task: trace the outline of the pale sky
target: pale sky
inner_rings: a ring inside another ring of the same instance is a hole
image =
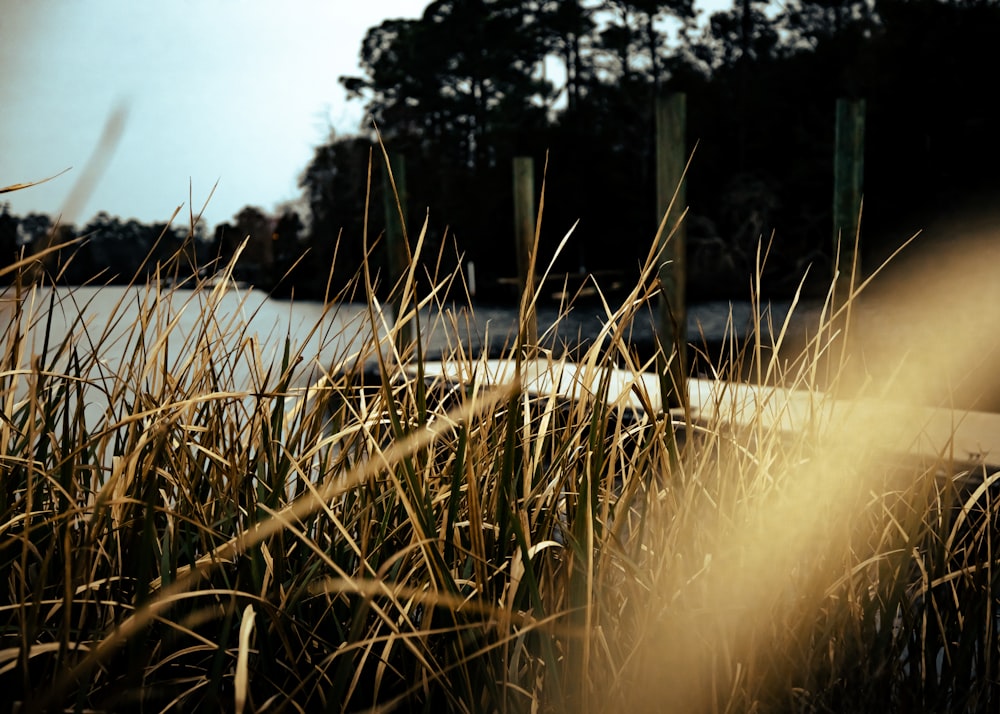
[[[44,185],[0,196],[18,216],[34,211],[63,216],[65,221],[82,226],[99,210],[148,222],[166,220],[181,203],[187,217],[190,181],[195,211],[200,209],[217,179],[218,187],[204,214],[209,227],[231,218],[243,205],[256,205],[268,211],[301,195],[296,179],[333,128],[338,134],[357,132],[364,118],[362,101],[348,102],[337,77],[359,73],[358,56],[365,31],[388,17],[419,17],[430,0],[111,0],[0,0],[0,186],[39,180],[73,166],[69,172]],[[82,178],[91,191],[79,201],[68,201],[116,108],[122,108],[125,120],[119,140],[98,181]]]
[[[186,216],[190,182],[197,211],[218,179],[219,185],[204,214],[210,226],[228,219],[247,203],[272,211],[277,203],[298,197],[297,177],[333,127],[341,134],[355,131],[363,119],[363,103],[348,101],[337,80],[340,75],[358,73],[358,54],[365,31],[388,17],[419,17],[429,0],[165,0],[156,3],[127,0],[0,0],[0,186],[37,180],[72,166],[73,170],[45,185],[0,196],[18,216],[32,211],[59,214],[117,106],[125,109],[124,131],[101,179],[81,208],[66,219],[83,225],[99,210],[147,221],[166,220],[182,202]]]

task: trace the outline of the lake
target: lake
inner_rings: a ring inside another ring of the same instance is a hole
[[[140,338],[148,346],[162,339],[161,349],[168,365],[179,365],[215,334],[235,333],[248,347],[230,360],[234,383],[253,389],[250,362],[256,354],[263,364],[279,367],[287,335],[293,353],[298,350],[311,367],[300,371],[300,382],[312,381],[321,370],[340,365],[346,366],[375,357],[367,349],[376,330],[383,337],[391,320],[391,312],[370,312],[365,304],[348,303],[325,306],[319,302],[276,300],[261,292],[232,285],[224,290],[176,290],[159,292],[148,286],[120,287],[37,288],[20,300],[26,315],[30,315],[31,339],[24,344],[20,367],[29,368],[31,356],[41,354],[48,338],[49,354],[66,339],[82,353],[98,348],[102,371],[117,372]],[[484,305],[471,309],[453,306],[422,310],[420,317],[424,353],[432,359],[455,348],[459,341],[475,355],[485,351],[495,356],[514,340],[517,328],[516,308]],[[538,308],[539,340],[549,349],[592,342],[608,319],[599,305],[582,305],[565,312],[553,306]],[[721,344],[732,324],[739,336],[745,335],[752,320],[752,305],[747,302],[716,302],[689,306],[687,325],[689,341]],[[629,328],[630,341],[648,350],[653,343],[654,325],[647,309],[638,313]],[[16,301],[10,290],[0,297],[0,320],[7,329]],[[770,305],[773,322],[780,324],[790,307],[787,302]],[[55,369],[66,368],[68,355],[64,355],[48,367]]]

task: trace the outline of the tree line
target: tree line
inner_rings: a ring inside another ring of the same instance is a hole
[[[195,278],[210,278],[228,266],[239,250],[240,256],[233,269],[233,278],[277,292],[291,291],[291,285],[282,286],[280,278],[308,248],[302,239],[303,222],[294,210],[286,209],[275,217],[256,207],[245,206],[230,221],[219,224],[210,235],[204,223],[196,221],[192,228],[166,222],[145,223],[133,218],[125,220],[102,211],[81,227],[54,221],[48,214],[32,213],[22,217],[12,214],[8,204],[0,204],[0,266],[9,265],[27,256],[55,248],[44,260],[47,281],[65,285],[123,285],[156,278],[162,281],[193,284]],[[0,284],[9,284],[16,278],[13,273],[0,277]],[[319,290],[319,286],[306,285],[306,292]]]
[[[511,161],[517,155],[534,155],[540,175],[547,159],[541,253],[543,261],[577,219],[575,234],[556,268],[565,272],[615,270],[630,276],[650,246],[657,224],[654,195],[653,107],[656,96],[678,90],[687,94],[689,146],[695,149],[687,184],[689,283],[694,298],[743,295],[758,241],[773,239],[765,286],[775,293],[791,290],[809,263],[820,284],[827,279],[832,243],[833,108],[838,97],[866,99],[865,209],[862,224],[867,252],[876,259],[939,213],[951,210],[974,194],[989,197],[999,188],[996,167],[1000,154],[989,93],[998,62],[992,39],[1000,35],[1000,4],[995,0],[792,0],[782,3],[742,0],[700,23],[689,0],[434,0],[419,19],[389,19],[368,30],[360,49],[362,74],[338,79],[372,118],[357,134],[334,137],[316,148],[300,179],[307,211],[270,216],[249,207],[203,242],[217,252],[237,236],[252,235],[246,277],[263,282],[296,266],[276,289],[306,297],[322,297],[335,255],[333,287],[346,285],[367,253],[375,266],[384,264],[382,155],[371,127],[376,126],[388,152],[406,159],[410,234],[428,220],[425,253],[430,264],[445,269],[472,259],[485,295],[496,278],[514,275]],[[294,261],[307,248],[309,260]]]
[[[1000,33],[1000,4],[994,1],[882,0],[800,0],[779,4],[744,0],[698,24],[689,0],[437,0],[416,20],[388,20],[368,31],[361,49],[362,76],[339,80],[365,104],[389,151],[408,161],[410,222],[419,225],[428,209],[430,238],[499,275],[515,275],[512,229],[511,158],[521,154],[548,160],[541,254],[544,260],[578,218],[575,236],[558,267],[565,271],[608,269],[635,272],[655,233],[653,109],[656,96],[677,90],[687,93],[689,146],[696,146],[688,180],[689,286],[695,298],[744,295],[759,241],[774,238],[765,282],[774,293],[791,291],[810,263],[818,290],[828,281],[833,242],[832,207],[834,109],[837,98],[865,98],[867,107],[864,228],[867,261],[876,261],[938,213],[950,211],[974,194],[989,197],[998,189],[995,169],[1000,153],[988,97],[998,61],[990,39]],[[317,149],[301,180],[313,215],[309,239],[361,235],[366,170],[372,136],[338,137]],[[382,215],[371,213],[368,232],[378,232]]]

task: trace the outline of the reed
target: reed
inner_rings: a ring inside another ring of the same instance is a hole
[[[428,294],[417,295],[414,268],[400,283],[402,310],[418,323],[418,339],[405,349],[374,298],[373,271],[363,268],[357,282],[368,297],[364,346],[324,362],[287,337],[271,355],[237,310],[226,319],[217,308],[228,283],[138,286],[101,322],[85,320],[84,291],[18,283],[8,292],[0,370],[0,676],[7,710],[181,711],[764,711],[985,710],[998,693],[996,475],[953,472],[948,454],[917,464],[884,457],[877,428],[858,414],[804,425],[794,436],[776,427],[771,403],[737,428],[725,414],[706,422],[695,413],[663,413],[637,378],[632,393],[646,408],[627,408],[600,367],[613,363],[637,376],[648,368],[627,341],[630,322],[655,298],[656,254],[652,252],[632,294],[618,308],[605,303],[607,333],[577,358],[597,386],[568,398],[526,389],[528,366],[517,343],[508,350],[515,378],[491,385],[484,360],[467,350],[461,315],[440,297],[456,276],[430,276]],[[714,364],[719,379],[749,379],[817,392],[838,380],[841,316],[825,310],[802,353],[787,355],[782,326],[765,329],[763,309],[755,330]],[[432,333],[463,380],[436,378],[423,370],[422,347]],[[328,346],[347,336],[328,330],[341,305],[336,295],[314,328]],[[374,383],[358,378],[365,363],[378,375]]]

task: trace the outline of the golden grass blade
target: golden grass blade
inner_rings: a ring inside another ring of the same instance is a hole
[[[795,374],[775,354],[796,340],[791,322],[766,321],[766,304],[755,296],[757,335],[717,369],[720,378],[758,375],[769,387],[718,382],[683,424],[663,412],[648,373],[656,358],[639,358],[628,338],[633,320],[654,296],[655,251],[625,304],[615,310],[599,289],[601,334],[577,363],[551,354],[533,361],[516,354],[520,382],[484,391],[490,382],[504,382],[500,361],[477,357],[456,337],[439,373],[422,364],[416,385],[411,357],[385,349],[391,337],[368,274],[365,347],[330,361],[289,350],[282,376],[266,355],[266,339],[245,325],[252,302],[216,314],[226,288],[202,286],[179,310],[202,316],[197,336],[178,340],[178,304],[158,288],[129,287],[103,331],[82,317],[38,353],[23,333],[46,328],[44,311],[24,313],[41,288],[15,305],[22,322],[8,329],[0,454],[5,473],[0,546],[16,601],[0,603],[8,638],[0,644],[0,676],[24,679],[25,708],[104,705],[124,691],[149,708],[290,708],[509,710],[656,710],[761,711],[786,708],[826,711],[855,684],[853,672],[888,680],[894,697],[946,675],[971,653],[975,675],[993,671],[974,657],[994,651],[996,471],[957,475],[953,463],[967,448],[955,434],[917,467],[886,462],[883,453],[977,421],[975,412],[939,425],[911,406],[893,408],[878,400],[836,400],[818,390],[815,364],[835,341],[832,296]],[[460,334],[458,318],[443,319],[449,279],[430,278],[430,293],[416,301],[414,265],[409,266],[407,317],[432,313],[428,324]],[[956,286],[933,289],[976,307],[990,275],[970,266]],[[959,331],[940,364],[961,365],[976,358],[978,324]],[[379,388],[354,383],[340,370],[378,352],[383,371]],[[101,414],[94,427],[72,406],[93,397]],[[291,387],[291,365],[300,357],[314,370]],[[134,357],[117,371],[105,364],[112,347]],[[124,653],[137,655],[134,679],[116,671]],[[230,372],[243,361],[251,370],[240,387]],[[52,312],[84,301],[76,288]],[[937,374],[917,371],[916,394]],[[135,554],[150,554],[153,566],[136,569]],[[395,480],[404,458],[411,483]],[[256,610],[266,615],[267,627],[254,629]],[[850,300],[868,284],[854,280]],[[133,296],[140,315],[126,317]],[[934,671],[938,651],[948,667]]]
[[[43,184],[60,176],[71,170],[72,167],[68,167],[58,173],[46,178],[37,181],[14,184],[4,187],[0,187],[0,194],[12,192]]]
[[[255,613],[252,604],[248,604],[243,611],[239,632],[239,641],[236,668],[234,678],[234,707],[236,714],[242,714],[247,700],[248,680],[248,665],[250,645],[250,638],[254,629]]]
[[[119,646],[140,632],[154,617],[161,616],[175,602],[176,598],[222,563],[284,530],[288,524],[303,520],[322,508],[324,503],[362,485],[382,470],[434,443],[441,435],[453,429],[454,424],[471,419],[477,414],[488,413],[519,390],[519,384],[515,381],[481,394],[479,398],[457,408],[445,418],[438,420],[403,440],[392,444],[373,459],[362,462],[340,480],[333,481],[317,492],[309,492],[273,516],[228,541],[197,561],[194,567],[178,568],[177,578],[171,586],[160,590],[156,596],[116,627],[114,631],[97,644],[77,666],[65,672],[48,692],[43,702],[57,699],[72,682],[79,681]],[[155,591],[158,583],[153,583],[150,588]]]

